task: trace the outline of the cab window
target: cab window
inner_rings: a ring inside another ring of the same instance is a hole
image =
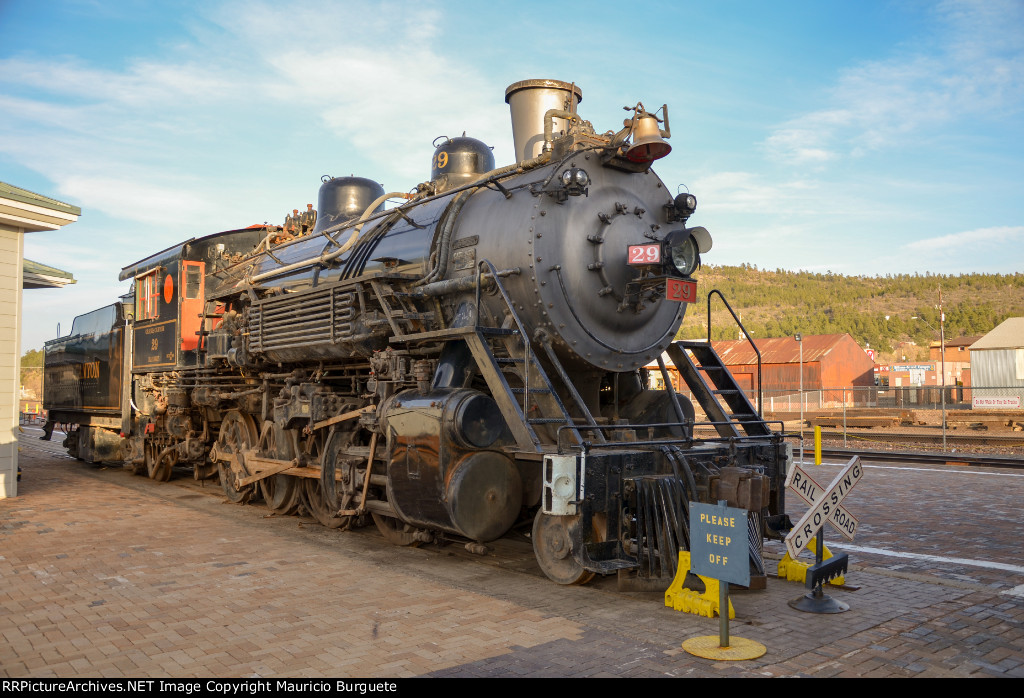
[[[136,279],[136,320],[143,320],[159,318],[159,301],[160,293],[157,269]]]
[[[200,264],[185,262],[185,299],[197,299],[201,297],[202,281],[202,268]]]

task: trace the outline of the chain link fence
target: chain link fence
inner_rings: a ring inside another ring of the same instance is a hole
[[[823,448],[844,448],[856,450],[945,452],[950,454],[1015,456],[1024,459],[1024,386],[987,388],[955,386],[904,386],[898,387],[829,388],[799,391],[787,390],[763,390],[763,417],[778,428],[780,422],[788,434],[803,435],[805,449],[813,449],[814,428],[820,426]],[[755,391],[745,391],[756,408],[758,399]],[[700,411],[700,406],[694,401],[698,421],[708,419]],[[692,397],[685,389],[682,394]],[[698,433],[711,430],[706,427]]]

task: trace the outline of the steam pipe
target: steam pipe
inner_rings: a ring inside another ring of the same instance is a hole
[[[315,258],[311,258],[253,276],[250,280],[251,283],[257,283],[262,280],[298,269],[320,264],[321,265],[330,262],[348,251],[355,243],[364,224],[370,217],[375,209],[389,198],[412,198],[413,195],[403,192],[391,192],[378,197],[369,205],[361,216],[348,239],[341,247],[329,253],[324,253]]]
[[[544,139],[543,152],[548,152],[552,149],[553,139],[553,126],[555,117],[567,120],[571,123],[579,122],[579,116],[574,112],[552,109],[546,112],[544,116]]]
[[[361,227],[366,221],[390,214],[393,210],[386,211],[375,215],[371,213],[375,208],[388,198],[400,198],[411,199],[414,195],[403,192],[391,192],[380,197],[368,206],[349,239],[337,250],[253,276],[249,281],[253,283],[295,270],[331,261],[346,252],[356,242]],[[550,153],[543,153],[535,158],[493,170],[482,175],[474,181],[446,191],[443,195],[458,194],[467,190],[478,188],[507,175],[525,171],[546,164],[550,159]],[[458,210],[451,210],[444,224],[439,242],[441,257],[434,269],[414,285],[423,285],[447,273],[448,245],[458,212],[470,196],[466,195],[458,206]],[[334,228],[329,228],[319,231],[321,235],[343,229],[347,222]],[[421,203],[437,197],[428,197],[419,201]]]

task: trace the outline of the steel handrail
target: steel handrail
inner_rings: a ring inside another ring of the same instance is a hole
[[[562,430],[571,428],[567,425],[558,427],[556,435],[556,445],[558,454],[569,448],[584,450],[585,449],[630,446],[645,446],[675,444],[727,443],[732,442],[743,444],[762,441],[773,441],[777,439],[798,438],[797,434],[788,434],[784,432],[784,422],[780,420],[764,421],[768,425],[775,424],[779,425],[779,430],[770,434],[756,436],[702,437],[692,437],[686,440],[671,436],[663,439],[651,439],[640,441],[607,441],[598,443],[586,441],[576,445],[563,445],[561,438]],[[685,421],[648,424],[622,425],[576,425],[576,429],[583,431],[597,431],[617,429],[630,430],[652,428],[712,426],[732,423],[709,421],[693,422]]]
[[[713,289],[708,294],[707,308],[708,318],[707,326],[708,328],[708,344],[711,344],[712,327],[711,324],[711,301],[712,295],[717,294],[724,304],[743,333],[744,337],[751,345],[754,350],[757,357],[758,377],[758,392],[757,415],[763,419],[762,369],[762,360],[761,353],[738,317],[722,293],[718,289]]]

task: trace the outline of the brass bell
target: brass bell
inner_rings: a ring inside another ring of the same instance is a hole
[[[626,153],[626,158],[632,162],[643,163],[651,162],[667,155],[671,152],[671,147],[662,137],[658,121],[653,115],[645,114],[637,118],[633,133],[633,141]]]

